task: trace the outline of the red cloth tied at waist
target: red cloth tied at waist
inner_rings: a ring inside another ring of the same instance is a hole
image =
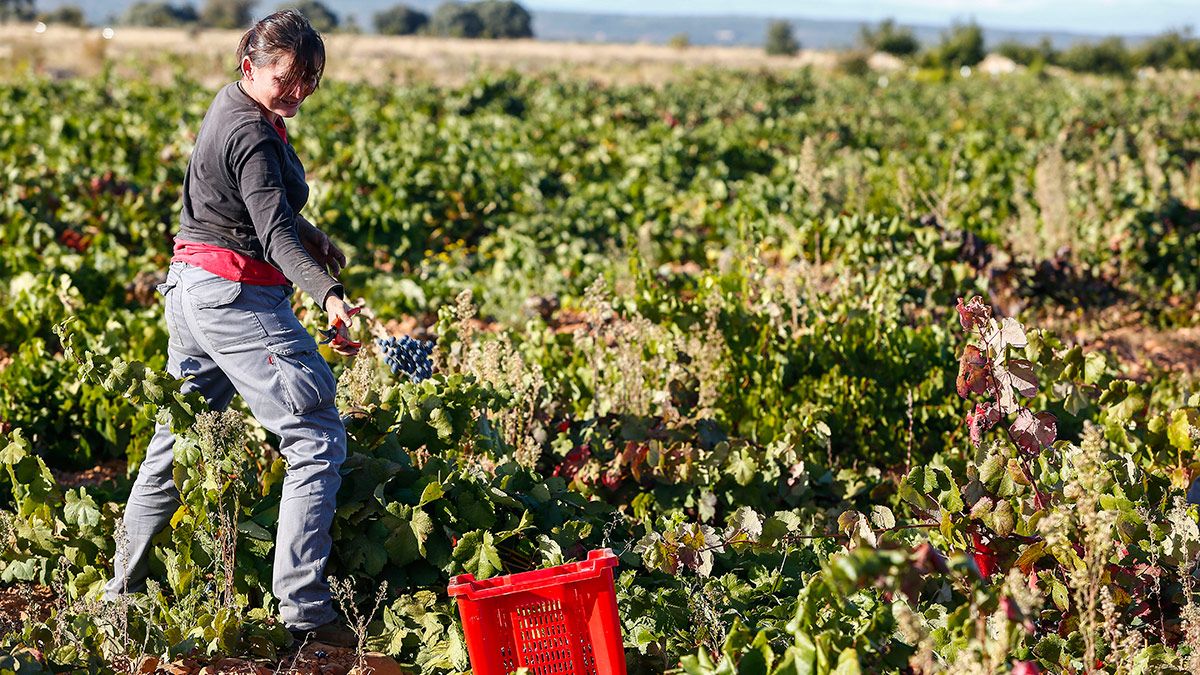
[[[172,262],[183,262],[200,268],[226,279],[253,285],[286,285],[291,283],[280,270],[269,263],[245,256],[229,249],[209,244],[185,241],[176,239],[173,253]]]

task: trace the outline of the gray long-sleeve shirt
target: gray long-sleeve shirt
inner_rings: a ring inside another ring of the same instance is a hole
[[[234,82],[220,89],[204,117],[185,176],[179,239],[224,247],[251,258],[269,262],[321,306],[330,291],[342,296],[342,285],[322,268],[304,248],[298,232],[306,224],[300,215],[309,195],[304,168],[291,145],[283,140],[250,97]]]

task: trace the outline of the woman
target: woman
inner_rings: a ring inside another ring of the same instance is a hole
[[[204,118],[184,180],[181,224],[166,281],[161,285],[169,333],[168,372],[188,379],[183,390],[201,392],[213,410],[226,409],[235,393],[241,395],[258,421],[279,437],[280,450],[287,461],[275,550],[272,592],[279,600],[283,623],[297,636],[350,647],[355,636],[336,618],[324,572],[331,548],[330,530],[346,447],[346,432],[334,404],[335,380],[313,339],[295,317],[290,300],[293,283],[318,301],[340,332],[333,349],[350,358],[357,350],[347,342],[352,321],[336,276],[345,263],[345,255],[299,213],[309,196],[303,167],[288,141],[284,119],[293,117],[319,84],[325,58],[322,38],[299,12],[290,9],[267,16],[245,34],[238,48],[240,80],[220,89]],[[113,579],[106,586],[106,597],[144,589],[151,538],[166,525],[180,502],[172,477],[174,435],[160,423],[146,453],[123,516],[129,544],[116,557]]]

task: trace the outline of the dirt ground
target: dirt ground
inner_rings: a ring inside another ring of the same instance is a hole
[[[406,673],[395,660],[378,653],[366,653],[360,661],[353,650],[337,648],[313,643],[274,662],[230,658],[223,658],[204,664],[192,659],[164,662],[153,656],[142,656],[132,664],[132,672],[141,675],[267,675],[273,673],[283,675],[402,675]],[[35,649],[19,649],[16,653],[20,658],[48,665],[43,654]],[[121,672],[130,672],[128,665],[120,664]]]
[[[1145,380],[1153,371],[1163,371],[1175,373],[1193,372],[1200,361],[1200,327],[1189,327],[1165,330],[1157,330],[1139,326],[1124,326],[1106,332],[1085,344],[1087,351],[1104,350],[1112,352],[1121,363],[1127,376],[1136,380]]]
[[[1169,327],[1154,326],[1148,317],[1128,303],[1119,302],[1110,306],[1084,312],[1064,310],[1037,315],[1019,316],[1029,328],[1044,329],[1060,338],[1069,345],[1078,345],[1086,352],[1107,352],[1115,359],[1123,376],[1142,383],[1163,374],[1170,377],[1191,376],[1200,360],[1200,326],[1188,325]],[[1178,298],[1171,305],[1192,317],[1200,316],[1200,300]]]
[[[93,467],[79,471],[64,471],[53,468],[49,470],[62,487],[72,489],[84,486],[96,486],[115,481],[125,475],[127,464],[126,459],[108,459],[100,462]]]
[[[787,70],[809,65],[832,66],[837,60],[832,52],[803,51],[795,57],[770,57],[759,48],[694,46],[679,48],[658,45],[598,44],[568,43],[532,40],[474,40],[426,37],[334,34],[327,36],[327,77],[340,80],[365,81],[377,84],[418,82],[459,83],[481,69],[539,72],[569,71],[575,76],[602,82],[662,82],[691,69],[703,67]],[[106,60],[116,65],[118,73],[148,72],[154,76],[168,76],[180,66],[207,84],[228,80],[234,69],[233,53],[241,34],[237,31],[113,27],[111,39],[103,38],[103,27],[81,29],[51,25],[39,34],[33,25],[0,25],[0,77],[30,69],[62,77],[98,73]],[[185,58],[172,61],[171,54]]]
[[[19,583],[8,587],[0,587],[0,634],[19,628],[26,618],[43,620],[48,616],[52,606],[53,594],[50,587],[30,584]]]

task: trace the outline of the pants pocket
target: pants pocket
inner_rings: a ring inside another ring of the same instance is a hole
[[[242,292],[243,284],[217,276],[213,276],[190,285],[187,290],[192,297],[194,306],[200,309],[219,308],[230,304],[235,301]]]
[[[156,286],[156,290],[164,299],[163,305],[164,317],[167,326],[169,344],[177,349],[180,347],[179,330],[175,315],[178,310],[175,304],[176,297],[169,295],[171,290],[175,288],[179,282],[178,274],[173,264],[169,269],[164,281]]]
[[[216,351],[221,352],[237,345],[252,345],[263,337],[262,326],[252,310],[242,306],[243,283],[214,276],[190,285],[184,285],[191,304],[195,309],[198,327]]]
[[[333,405],[335,401],[336,382],[329,366],[316,349],[316,342],[306,333],[300,338],[271,341],[265,346],[270,353],[269,359],[277,372],[284,396],[294,415],[301,415]]]

